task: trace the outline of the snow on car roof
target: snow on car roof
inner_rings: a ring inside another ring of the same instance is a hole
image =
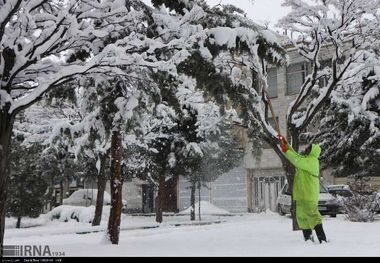
[[[72,193],[67,199],[71,201],[77,200],[78,201],[85,199],[88,197],[93,198],[91,199],[96,199],[97,195],[97,189],[79,189]],[[110,203],[111,201],[111,197],[109,193],[105,191],[104,194],[104,202],[106,202]]]
[[[349,186],[347,185],[329,185],[327,186],[329,190],[344,190],[342,189],[347,190],[349,189]]]

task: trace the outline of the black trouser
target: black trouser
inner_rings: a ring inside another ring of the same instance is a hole
[[[314,230],[315,230],[317,237],[320,243],[322,243],[322,241],[325,241],[326,243],[326,236],[324,231],[323,228],[322,224],[318,224],[320,225],[315,226]],[[303,230],[303,234],[305,239],[305,241],[310,239],[310,238],[312,234],[312,230],[308,229],[309,230]]]
[[[308,229],[306,230],[302,230],[303,232],[303,234],[305,241],[309,240],[312,234],[312,230]]]

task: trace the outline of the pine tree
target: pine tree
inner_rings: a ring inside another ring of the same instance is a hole
[[[378,151],[380,147],[380,90],[380,86],[379,81],[374,79],[376,76],[372,70],[368,75],[363,77],[362,81],[353,83],[349,85],[340,87],[332,96],[330,105],[326,109],[324,116],[321,120],[320,132],[313,135],[320,141],[323,148],[322,160],[325,168],[332,168],[333,175],[338,177],[357,176],[368,176],[366,177],[378,176],[380,169],[380,155]]]
[[[42,146],[37,144],[26,146],[22,144],[23,140],[22,136],[19,136],[13,139],[12,156],[10,164],[12,171],[10,178],[7,205],[7,214],[10,216],[15,216],[17,219],[16,229],[21,227],[21,221],[22,217],[38,217],[42,212],[45,201],[45,196],[48,185],[45,177],[42,171],[43,169],[39,160],[39,156],[41,153]]]
[[[194,174],[190,175],[188,178],[191,184],[191,198],[190,196],[192,210],[190,215],[191,220],[195,220],[195,192],[197,187],[200,192],[200,187],[208,187],[207,183],[213,182],[221,175],[228,172],[238,166],[241,165],[244,154],[241,143],[234,132],[235,126],[229,122],[232,122],[227,119],[222,119],[218,125],[218,133],[212,133],[208,136],[206,145],[202,149],[203,156],[202,157],[195,167]],[[200,206],[199,209],[199,218],[201,217],[200,212]],[[201,201],[199,200],[199,206]]]

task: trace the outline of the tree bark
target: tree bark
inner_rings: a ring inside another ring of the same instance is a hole
[[[103,208],[104,200],[104,195],[107,179],[105,170],[106,156],[107,155],[101,155],[100,158],[100,170],[98,175],[97,188],[97,197],[96,202],[95,215],[92,224],[92,226],[96,226],[100,225],[101,221]]]
[[[118,244],[119,242],[120,222],[121,218],[122,206],[122,186],[123,182],[121,174],[122,147],[122,141],[120,131],[113,131],[112,135],[111,144],[111,178],[110,182],[111,186],[111,206],[109,219],[108,224],[108,236],[112,244]]]
[[[45,200],[46,204],[46,209],[49,211],[53,209],[53,207],[55,207],[54,189],[54,180],[52,179],[50,179],[50,184],[48,188],[48,193]]]
[[[0,110],[0,247],[3,246],[5,225],[5,215],[7,192],[7,185],[10,171],[9,162],[10,146],[12,129],[13,125],[13,117],[8,114],[8,107],[4,107],[3,110]],[[2,251],[0,248],[0,256],[2,255]]]
[[[285,168],[286,173],[289,178],[288,180],[289,186],[291,190],[291,210],[290,208],[292,220],[293,231],[297,231],[300,230],[299,226],[297,222],[296,213],[296,203],[293,198],[293,187],[295,171],[294,167],[292,165],[288,164]],[[290,129],[290,133],[292,142],[292,146],[295,151],[298,152],[299,150],[300,142],[299,137],[300,133],[297,129],[293,128],[294,129]]]
[[[63,179],[61,179],[60,182],[60,205],[63,205],[63,191],[64,193]]]
[[[295,203],[293,199],[293,187],[294,173],[294,169],[290,164],[286,163],[285,165],[284,163],[284,168],[286,176],[288,182],[288,186],[291,194],[291,206],[290,210],[291,214],[293,231],[295,231],[299,230],[299,227],[296,218],[296,208]]]
[[[160,176],[159,179],[159,185],[158,194],[156,200],[156,222],[161,223],[163,222],[163,209],[165,194],[165,176]]]
[[[199,180],[198,185],[198,205],[199,203],[198,208],[198,213],[199,221],[201,221],[201,184]]]
[[[196,188],[195,183],[192,182],[191,185],[191,198],[190,203],[191,201],[191,206],[190,217],[191,221],[195,221],[195,194]]]
[[[21,216],[18,216],[17,219],[16,227],[17,229],[21,228]]]

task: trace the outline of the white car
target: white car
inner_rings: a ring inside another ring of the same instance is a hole
[[[87,207],[92,205],[96,205],[96,201],[98,189],[80,189],[72,193],[70,197],[66,199],[63,199],[63,205],[82,206],[83,206]],[[105,191],[104,194],[103,205],[110,205],[111,203],[111,197],[109,193]],[[123,198],[123,205],[125,209],[127,202]]]
[[[328,185],[327,188],[329,192],[330,193],[335,197],[339,196],[342,197],[351,197],[353,195],[348,185]]]
[[[339,212],[340,208],[339,204],[335,197],[331,195],[323,184],[320,184],[320,189],[319,210],[322,215],[329,215],[332,217],[336,217],[336,216]],[[277,200],[277,210],[280,215],[290,214],[291,201],[291,197],[290,192],[288,188],[288,184],[286,183],[280,193]]]

